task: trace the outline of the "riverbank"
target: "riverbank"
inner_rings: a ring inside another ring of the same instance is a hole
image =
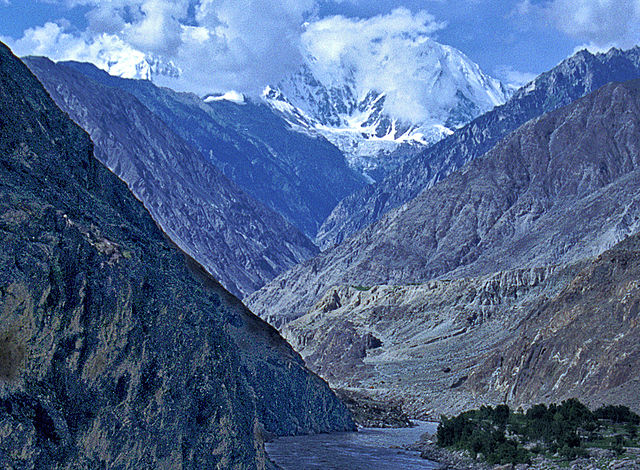
[[[351,412],[354,420],[358,426],[366,428],[401,428],[412,427],[412,422],[409,418],[402,410],[401,405],[379,400],[367,395],[361,391],[341,389],[335,389],[334,391]]]
[[[627,449],[625,454],[618,456],[611,450],[592,448],[588,450],[590,456],[569,462],[552,460],[542,456],[535,457],[530,464],[508,465],[491,465],[474,460],[466,451],[451,451],[435,445],[434,433],[427,432],[415,443],[405,446],[408,451],[419,452],[421,457],[432,462],[437,462],[440,466],[435,468],[450,470],[558,470],[562,469],[581,470],[640,470],[640,449]]]

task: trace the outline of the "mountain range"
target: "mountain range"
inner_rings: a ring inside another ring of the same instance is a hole
[[[200,97],[157,87],[147,80],[133,80],[114,77],[89,64],[71,62],[55,64],[47,59],[31,57],[25,60],[59,105],[90,133],[97,146],[97,156],[127,183],[173,240],[201,263],[235,295],[247,296],[287,269],[318,253],[312,242],[288,225],[287,220],[312,238],[339,200],[363,187],[365,181],[348,167],[344,156],[324,138],[318,128],[341,127],[357,113],[366,111],[377,130],[367,138],[390,144],[394,155],[406,154],[397,145],[398,139],[421,146],[437,138],[423,139],[426,124],[404,124],[406,136],[383,134],[383,122],[392,122],[385,107],[385,95],[366,89],[369,105],[357,102],[362,86],[355,80],[356,72],[321,68],[311,56],[307,62],[316,64],[314,74],[332,78],[331,84],[320,85],[308,65],[280,84],[279,97],[285,89],[299,107],[294,114],[300,118],[294,122],[289,109],[265,97],[270,106],[237,95]],[[499,83],[483,75],[478,67],[457,51],[430,41],[422,45],[425,74],[427,65],[433,68],[425,79],[430,87],[423,105],[430,109],[429,126],[458,125],[502,100],[505,92]],[[443,91],[456,89],[456,100]],[[353,134],[362,140],[363,128]],[[362,111],[371,104],[377,110]],[[316,116],[309,122],[305,112]],[[277,211],[286,221],[267,209]]]
[[[481,156],[491,149],[498,141],[531,119],[561,107],[612,81],[624,81],[640,77],[640,46],[626,51],[612,49],[606,53],[592,54],[585,50],[579,52],[517,91],[505,104],[479,117],[449,136],[408,161],[380,182],[366,187],[342,200],[321,227],[315,242],[323,249],[331,247],[380,219],[383,215],[409,201],[470,161]]]
[[[444,276],[452,277],[475,276],[508,269],[566,263],[600,253],[637,229],[638,202],[634,192],[637,182],[637,142],[631,112],[621,112],[604,99],[592,102],[598,94],[563,110],[531,121],[501,141],[483,157],[470,162],[460,170],[424,191],[416,198],[337,246],[281,275],[247,299],[247,305],[265,318],[294,318],[303,314],[332,286],[345,284],[369,286],[379,284],[421,282]],[[612,102],[616,104],[615,88],[605,87]]]

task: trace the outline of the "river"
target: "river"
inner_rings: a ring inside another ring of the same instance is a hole
[[[420,436],[426,432],[435,432],[438,423],[421,422],[416,421],[417,426],[412,428],[386,429],[360,428],[359,432],[323,434],[279,438],[265,445],[270,458],[284,470],[393,470],[435,469],[439,468],[437,464],[420,458],[419,453],[406,451],[395,447],[410,444],[419,440]]]

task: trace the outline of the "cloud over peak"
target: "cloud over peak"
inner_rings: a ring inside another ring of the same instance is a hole
[[[313,75],[327,87],[338,87],[351,82],[358,99],[363,100],[371,89],[385,94],[384,111],[391,116],[405,122],[444,122],[451,114],[453,109],[460,101],[460,94],[483,109],[488,109],[504,101],[504,94],[498,82],[484,75],[479,67],[458,50],[438,43],[431,38],[434,33],[445,27],[444,23],[437,21],[435,17],[424,11],[414,13],[404,8],[398,8],[389,13],[364,19],[335,16],[325,18],[309,24],[301,39],[305,52],[311,56],[310,65]]]
[[[49,22],[41,26],[26,30],[22,38],[15,40],[5,39],[18,55],[36,54],[48,56],[55,60],[86,60],[114,73],[113,69],[105,65],[126,60],[127,77],[133,72],[132,64],[136,59],[175,64],[182,72],[180,79],[164,78],[174,87],[202,94],[210,91],[234,89],[251,93],[259,91],[264,84],[279,78],[301,60],[299,40],[303,24],[314,11],[316,0],[64,0],[69,7],[81,5],[89,8],[86,18],[88,25],[85,31],[77,31],[63,22]]]

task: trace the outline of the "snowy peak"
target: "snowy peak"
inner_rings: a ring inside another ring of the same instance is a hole
[[[150,55],[136,52],[114,58],[98,65],[102,69],[113,76],[130,79],[138,79],[151,81],[157,78],[162,77],[178,78],[181,73],[180,69],[172,62],[152,57]]]
[[[479,67],[458,50],[438,43],[427,37],[406,47],[414,48],[411,53],[412,64],[404,64],[405,56],[372,56],[378,63],[373,66],[360,60],[360,56],[348,50],[337,60],[322,60],[306,51],[304,64],[276,86],[266,88],[262,98],[285,117],[294,128],[318,132],[344,151],[352,167],[369,176],[381,168],[385,170],[382,174],[398,165],[411,154],[410,148],[421,147],[436,142],[481,114],[506,101],[510,95],[510,90],[497,80],[485,75]],[[406,147],[407,152],[395,152],[402,146]]]

